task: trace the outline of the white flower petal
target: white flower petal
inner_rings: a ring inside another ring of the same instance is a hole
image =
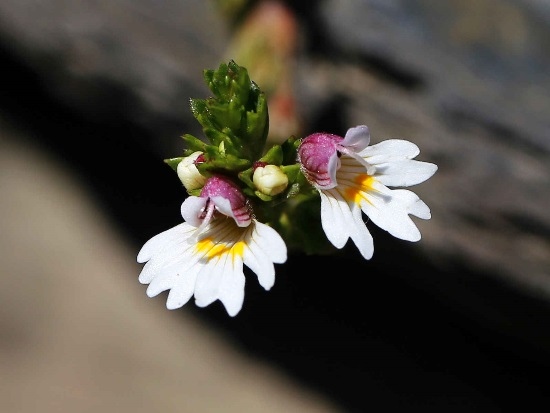
[[[372,258],[374,250],[374,245],[372,236],[369,231],[365,223],[362,218],[361,210],[358,208],[352,211],[352,213],[355,223],[352,227],[350,232],[350,236],[356,246],[363,257],[368,260]]]
[[[148,297],[153,297],[173,287],[177,281],[178,275],[172,271],[168,273],[155,277],[151,282],[148,287],[146,291]]]
[[[287,248],[285,242],[277,232],[272,228],[258,221],[255,221],[255,226],[253,235],[253,239],[259,244],[262,243],[262,250],[267,251],[271,261],[275,263],[284,263],[287,258]]]
[[[219,291],[219,287],[225,270],[224,266],[226,261],[226,254],[222,256],[217,256],[210,259],[207,264],[204,265],[198,274],[194,293],[196,306],[205,307],[218,299]]]
[[[224,276],[220,285],[219,295],[219,299],[222,303],[230,316],[235,316],[242,308],[244,300],[245,281],[245,277],[242,269],[243,265],[242,261],[239,256],[238,262],[228,263],[228,266],[231,265],[233,272],[229,267],[227,272],[224,273]]]
[[[212,303],[217,300],[221,301],[230,316],[236,315],[242,307],[244,299],[244,291],[245,279],[243,271],[243,265],[241,256],[228,253],[209,261],[199,274],[196,285],[195,296],[195,302],[197,306],[204,307]]]
[[[411,202],[408,207],[408,212],[409,214],[425,220],[431,219],[431,212],[429,207],[417,196],[413,193],[414,198],[415,197],[416,201]],[[398,192],[402,190],[397,190]]]
[[[337,186],[336,174],[340,166],[340,160],[336,151],[329,159],[327,169],[327,173],[329,177],[329,182],[323,185],[314,184],[317,188],[321,189],[328,189],[333,188]]]
[[[212,224],[205,233],[200,246],[201,252],[204,256],[204,262],[198,274],[195,290],[196,305],[205,306],[218,299],[220,283],[224,274],[226,263],[231,260],[234,255],[239,254],[238,248],[234,245],[242,240],[243,236],[249,229],[244,230],[238,227],[232,219],[221,218],[212,222]]]
[[[183,282],[182,279],[189,277],[193,278],[197,271],[198,266],[197,263],[201,257],[194,257],[188,254],[183,254],[176,258],[157,268],[148,281],[149,287],[147,291],[150,297],[158,295],[161,292],[171,288],[179,283]],[[191,284],[195,284],[193,280]]]
[[[335,247],[340,249],[344,247],[349,237],[349,225],[353,220],[349,206],[336,190],[333,189],[320,192],[321,204],[321,219],[322,227],[328,239]]]
[[[411,142],[399,139],[389,139],[368,147],[363,150],[359,153],[368,163],[375,165],[388,162],[393,162],[408,159],[412,159],[420,153],[418,146]]]
[[[392,235],[403,240],[414,241],[420,240],[421,236],[420,232],[412,220],[409,216],[412,212],[419,213],[420,217],[426,216],[425,208],[428,208],[412,191],[406,190],[391,190],[380,185],[376,188],[381,192],[377,193],[373,192],[366,194],[368,201],[363,201],[361,205],[364,213],[379,227],[387,231]]]
[[[188,268],[184,273],[179,273],[174,282],[167,297],[166,307],[171,310],[180,308],[188,302],[194,293],[198,270],[201,268],[197,265]]]
[[[206,207],[207,198],[200,197],[196,196],[188,196],[184,201],[181,206],[181,214],[184,220],[190,225],[194,227],[199,227],[203,221],[199,218],[201,210]]]
[[[255,230],[251,232],[246,242],[247,246],[244,251],[243,259],[245,265],[249,267],[257,276],[260,284],[265,290],[269,290],[274,285],[275,277],[275,269],[273,263],[282,263],[286,261],[287,257],[287,250],[283,240],[275,230],[268,226],[254,220]]]
[[[343,248],[350,237],[364,258],[368,259],[372,258],[374,247],[372,237],[362,218],[362,212],[359,205],[349,202],[344,199],[343,194],[335,190],[321,192],[321,199],[322,208],[321,212],[322,226],[329,241],[337,248]],[[345,190],[345,187],[340,187],[339,190]]]
[[[343,248],[350,237],[364,258],[368,259],[372,258],[374,249],[373,240],[371,235],[362,219],[362,211],[359,205],[346,201],[343,194],[338,191],[345,191],[345,187],[341,186],[337,189],[320,192],[321,200],[321,217],[323,229],[328,240],[337,248]]]
[[[431,163],[412,160],[404,160],[376,165],[376,176],[378,181],[387,186],[398,186],[405,187],[415,185],[423,182],[433,176],[437,170],[437,166]]]
[[[147,241],[140,250],[137,256],[137,263],[143,263],[151,259],[152,256],[156,254],[177,239],[185,239],[191,235],[193,228],[186,224],[185,222],[156,235]]]
[[[249,249],[246,250],[243,258],[245,265],[251,269],[257,276],[259,284],[266,290],[270,290],[273,286],[275,281],[275,268],[268,255],[265,251],[253,243],[252,242]]]
[[[352,148],[354,152],[358,153],[365,149],[369,145],[370,141],[370,135],[369,128],[365,125],[360,125],[355,127],[348,129],[343,141],[342,140],[341,145],[349,148]]]
[[[174,240],[168,244],[148,261],[142,269],[138,279],[142,284],[148,284],[160,272],[176,263],[186,260],[188,261],[192,259],[193,244],[188,243],[189,236],[195,233],[194,231],[190,231],[184,234],[186,236]]]

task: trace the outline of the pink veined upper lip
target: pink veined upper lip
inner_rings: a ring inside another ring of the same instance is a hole
[[[209,202],[216,197],[221,197],[229,201],[236,220],[242,222],[251,220],[251,212],[249,204],[246,197],[242,192],[240,188],[230,180],[221,176],[212,176],[207,181],[201,191],[200,196],[202,198],[208,198]]]
[[[333,187],[336,183],[331,175],[335,171],[331,171],[331,166],[336,160],[336,166],[338,160],[333,158],[338,157],[338,147],[344,138],[330,133],[315,133],[304,138],[298,150],[299,163],[301,163],[302,171],[309,181],[319,187]]]

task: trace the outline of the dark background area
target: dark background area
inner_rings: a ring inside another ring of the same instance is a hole
[[[318,2],[290,8],[300,25],[301,38],[292,73],[297,83],[296,97],[304,131],[329,130],[339,134],[363,119],[379,135],[409,133],[422,150],[419,159],[437,163],[440,169],[433,180],[420,185],[418,192],[432,209],[433,219],[419,224],[425,238],[416,245],[397,240],[369,224],[376,245],[373,260],[363,261],[352,244],[330,256],[308,256],[295,251],[278,269],[275,287],[266,293],[248,273],[244,308],[235,319],[228,317],[219,302],[201,310],[190,303],[178,311],[214,328],[240,352],[273,365],[349,412],[402,410],[487,412],[544,410],[549,404],[547,371],[550,366],[549,302],[550,222],[548,210],[549,107],[548,52],[549,15],[534,7],[537,2],[399,2]],[[136,252],[148,238],[180,222],[179,207],[185,195],[174,173],[161,160],[179,154],[181,133],[201,134],[186,107],[189,97],[205,97],[206,87],[200,83],[202,71],[225,61],[226,33],[236,33],[228,24],[214,46],[205,47],[206,39],[197,27],[180,30],[200,2],[158,4],[154,2],[118,3],[109,15],[108,6],[98,2],[88,18],[122,23],[118,25],[96,24],[86,39],[95,49],[95,67],[77,68],[72,60],[79,45],[72,32],[58,29],[71,12],[30,29],[6,14],[29,20],[39,11],[7,1],[0,9],[0,59],[2,66],[0,109],[2,120],[18,130],[24,145],[35,147],[65,166],[97,201],[110,224]],[[469,43],[442,37],[440,30],[453,27],[455,15],[471,23],[495,13],[523,26],[518,32],[532,38],[530,50],[521,49],[522,39],[510,40],[496,28],[486,33],[473,23],[464,38],[475,38]],[[165,87],[134,74],[143,59],[153,68],[172,56],[168,45],[183,39],[188,50],[178,49],[177,56],[201,58],[180,67],[181,73]],[[133,26],[153,43],[137,46],[124,42]],[[144,97],[142,90],[172,93],[159,103]],[[354,15],[366,26],[377,20],[372,34],[355,24]],[[171,31],[170,7],[182,13]],[[50,43],[39,39],[40,30],[57,40]],[[117,55],[128,49],[126,60]],[[46,7],[55,10],[55,1]]]

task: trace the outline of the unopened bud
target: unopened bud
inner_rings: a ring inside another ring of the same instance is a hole
[[[282,192],[288,187],[288,177],[277,165],[266,165],[257,167],[254,171],[253,178],[253,182],[258,190],[264,194],[272,196]]]
[[[177,169],[177,174],[187,191],[198,189],[203,187],[206,181],[206,177],[202,176],[197,168],[195,164],[198,158],[202,156],[202,152],[198,151],[185,158],[178,164]]]

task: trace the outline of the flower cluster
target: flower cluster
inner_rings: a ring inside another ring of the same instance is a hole
[[[268,136],[268,113],[265,95],[249,77],[247,70],[232,61],[216,70],[205,70],[204,77],[214,97],[207,99],[191,99],[191,110],[203,129],[206,139],[202,140],[188,134],[183,136],[187,148],[182,157],[167,159],[166,163],[175,170],[188,195],[181,206],[182,223],[155,236],[145,243],[137,257],[138,263],[145,263],[138,280],[148,285],[147,294],[151,297],[168,290],[167,309],[180,308],[194,296],[196,305],[204,307],[219,299],[231,317],[242,309],[245,284],[244,265],[255,273],[261,286],[268,291],[275,283],[275,264],[285,263],[289,249],[301,249],[307,253],[319,253],[326,250],[324,244],[320,242],[316,226],[325,234],[330,246],[340,249],[351,239],[365,259],[373,257],[373,239],[363,219],[363,213],[376,225],[402,240],[419,241],[420,233],[410,215],[426,220],[431,217],[429,207],[413,192],[402,188],[421,183],[431,177],[438,169],[435,164],[413,160],[419,153],[418,146],[405,140],[390,139],[371,146],[368,126],[361,125],[349,129],[344,137],[328,133],[314,133],[301,139],[291,136],[284,142],[265,149]]]

